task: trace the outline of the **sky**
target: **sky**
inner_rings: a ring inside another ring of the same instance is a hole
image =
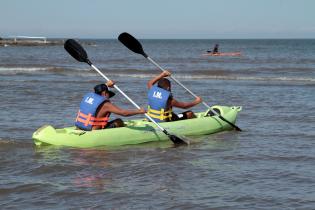
[[[128,32],[140,38],[205,39],[274,38],[315,38],[315,0],[153,0],[49,0],[0,0],[0,37],[4,37],[20,35],[33,36],[43,36],[51,38],[116,38],[122,32]]]

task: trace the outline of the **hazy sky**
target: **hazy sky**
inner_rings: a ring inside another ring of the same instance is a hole
[[[125,31],[129,32],[140,38],[315,38],[315,0],[154,0],[50,0],[0,0],[0,36],[21,35],[54,37],[97,38],[117,38],[118,34]]]

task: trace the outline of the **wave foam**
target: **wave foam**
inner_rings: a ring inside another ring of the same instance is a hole
[[[196,79],[221,80],[237,80],[260,81],[276,81],[299,82],[308,82],[315,83],[315,78],[309,77],[289,77],[283,76],[279,77],[273,76],[268,77],[254,76],[241,76],[242,72],[233,72],[225,70],[220,71],[214,70],[205,70],[199,71],[197,70],[188,74],[185,72],[175,72],[175,77],[181,79],[191,80]],[[53,74],[57,74],[81,76],[95,76],[97,73],[90,68],[79,68],[57,67],[50,67],[43,66],[45,67],[0,67],[0,75],[6,75],[29,74],[46,74],[44,73]],[[108,75],[112,76],[121,77],[144,78],[150,78],[156,75],[158,71],[154,70],[123,69],[116,70],[108,69],[101,69],[101,71]]]

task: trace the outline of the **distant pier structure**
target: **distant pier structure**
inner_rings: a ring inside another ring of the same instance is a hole
[[[8,37],[14,39],[14,42],[17,42],[19,40],[29,40],[38,41],[42,40],[44,42],[42,43],[47,43],[47,39],[46,37],[32,36],[10,36]]]
[[[62,45],[64,42],[64,40],[58,39],[49,39],[49,41],[46,37],[40,36],[8,36],[8,37],[0,39],[0,46],[33,46],[52,45]]]
[[[9,36],[7,37],[0,37],[0,47],[19,46],[44,46],[59,45],[63,45],[65,41],[64,39],[54,39],[41,36]],[[81,41],[81,43],[87,45],[91,45],[95,46],[95,43],[93,42]]]

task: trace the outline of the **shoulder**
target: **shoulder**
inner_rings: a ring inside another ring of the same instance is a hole
[[[103,101],[101,105],[100,103],[100,107],[104,108],[109,107],[113,106],[112,105],[112,103],[108,100],[107,99]]]

